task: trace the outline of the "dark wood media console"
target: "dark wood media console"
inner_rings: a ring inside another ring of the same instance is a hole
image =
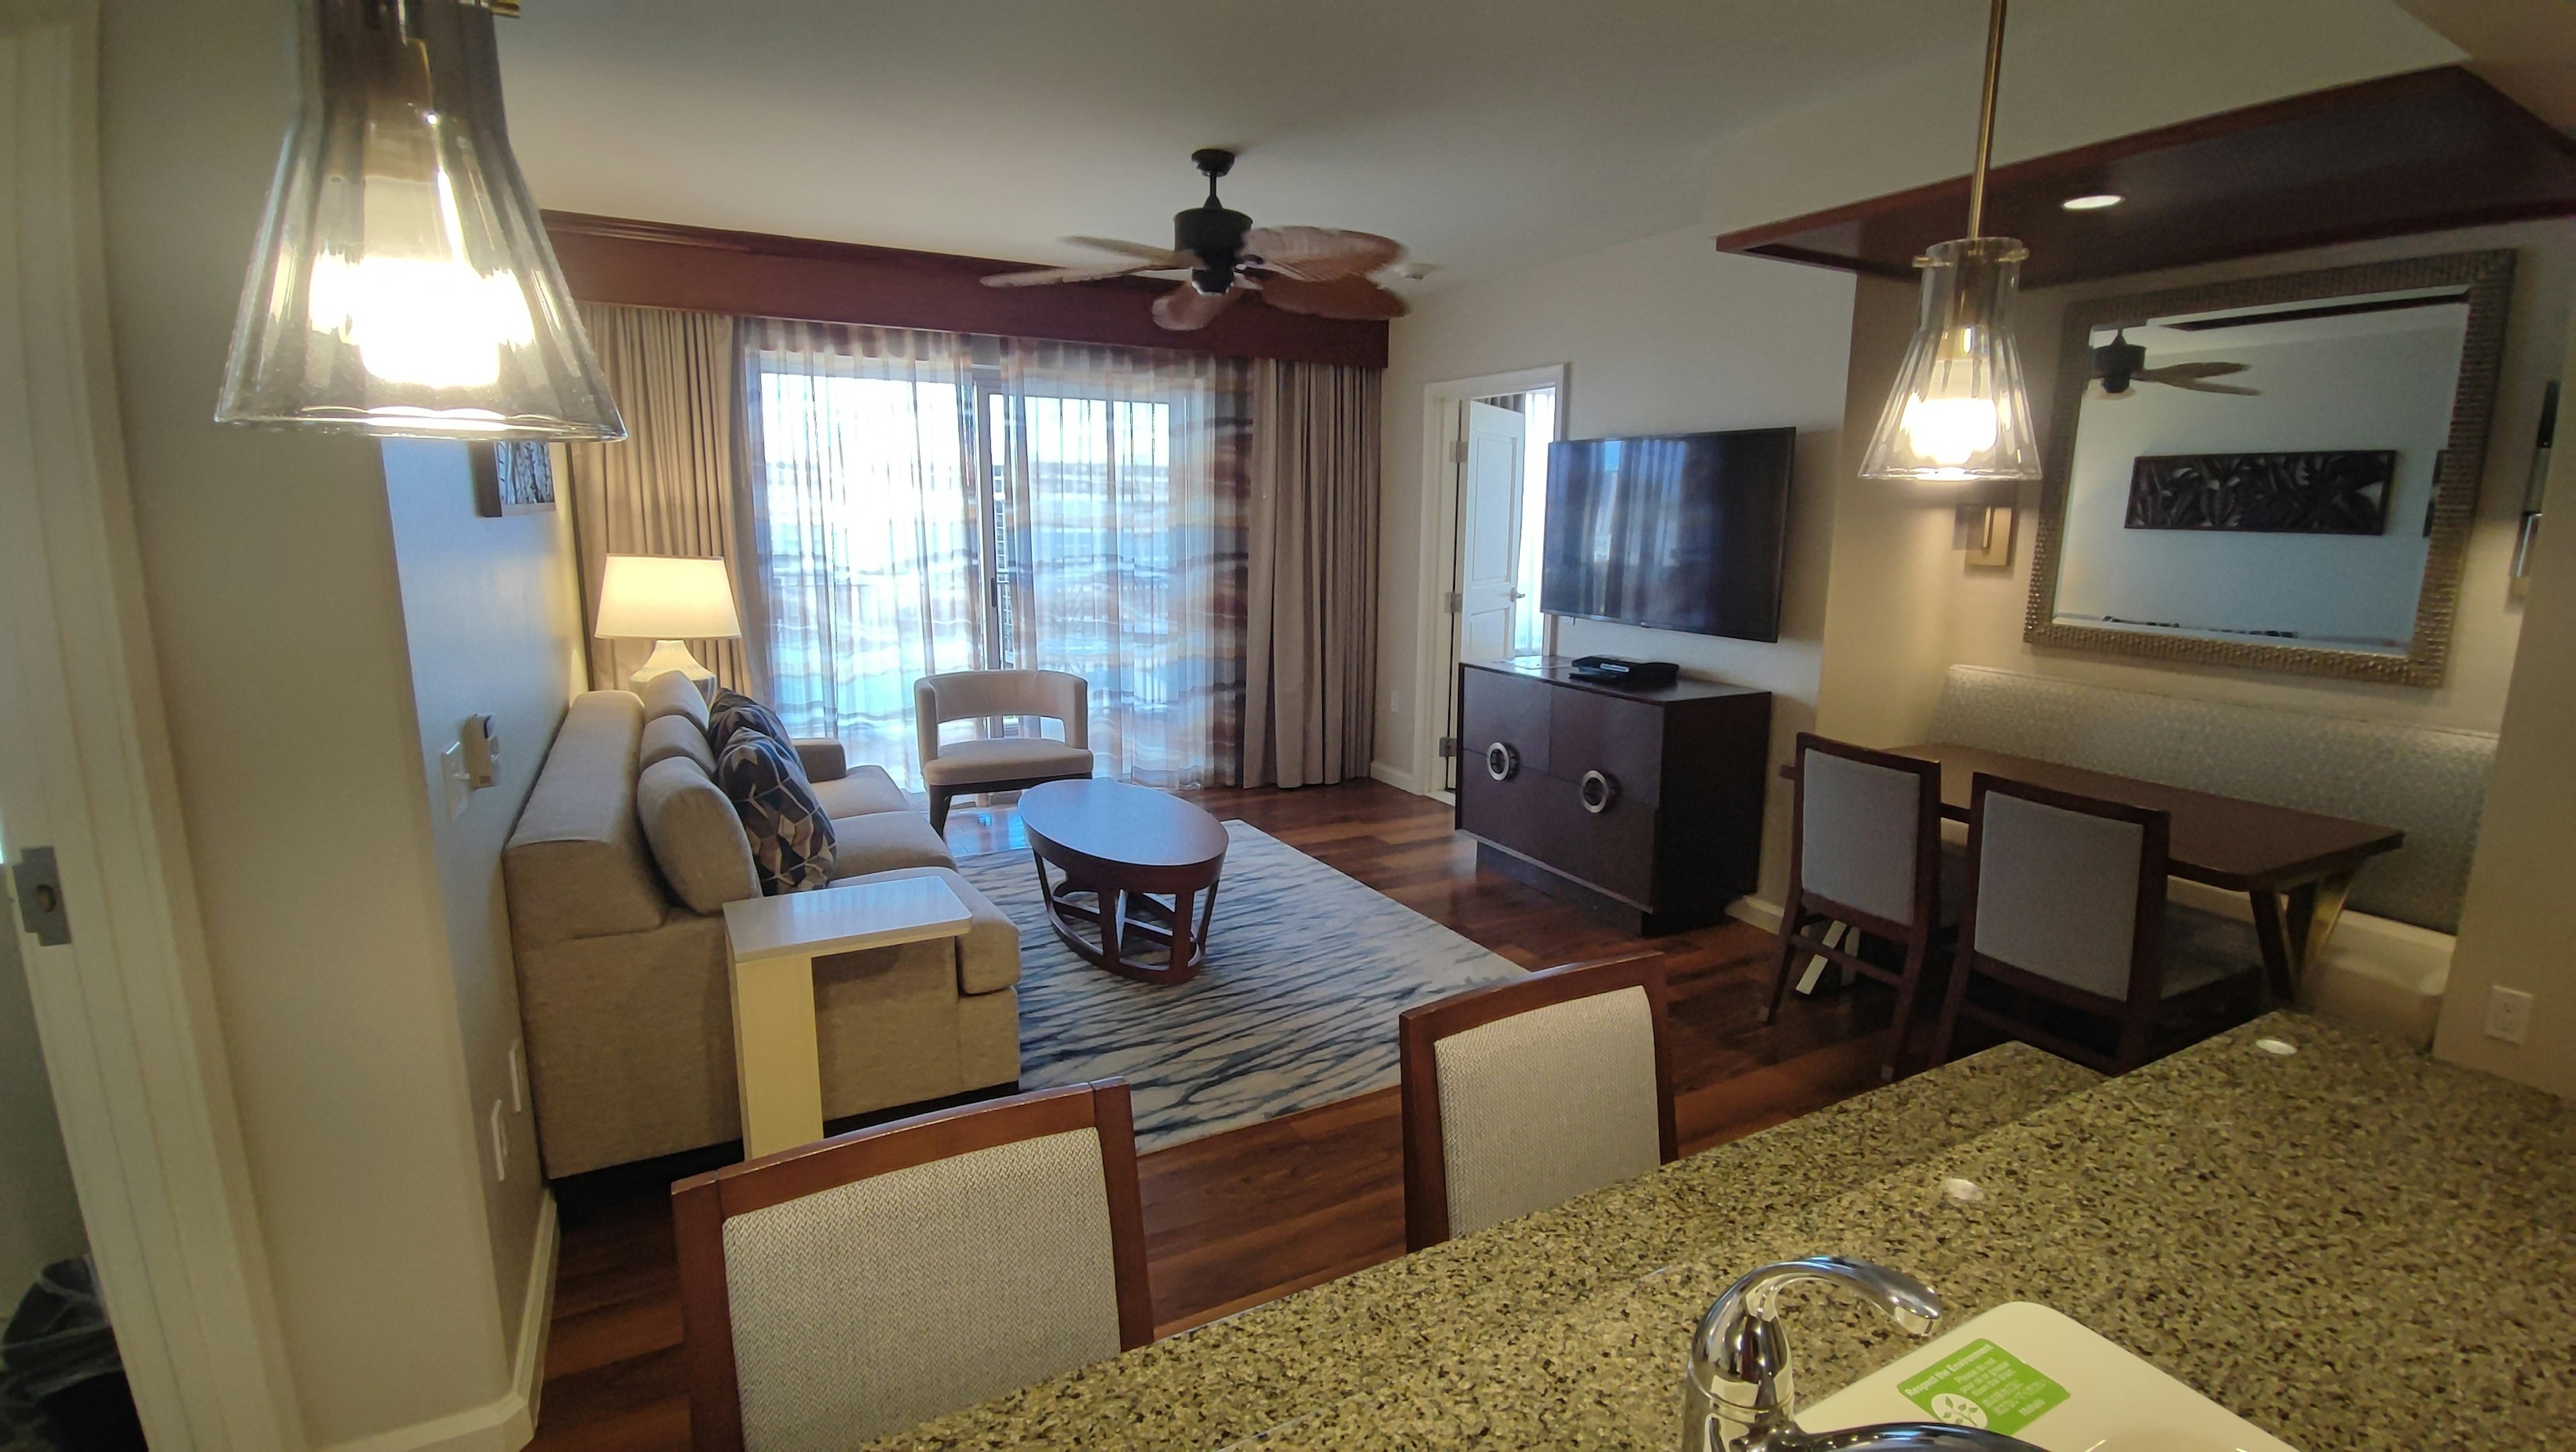
[[[1754,890],[1758,874],[1772,698],[1768,692],[1686,677],[1670,687],[1633,691],[1575,681],[1558,658],[1462,665],[1456,827],[1479,840],[1479,862],[1648,935],[1704,925],[1721,917],[1729,900]]]

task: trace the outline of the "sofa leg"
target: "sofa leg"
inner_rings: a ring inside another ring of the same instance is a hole
[[[944,789],[934,787],[929,790],[928,806],[930,822],[935,832],[944,838],[949,810],[952,799],[952,793]]]

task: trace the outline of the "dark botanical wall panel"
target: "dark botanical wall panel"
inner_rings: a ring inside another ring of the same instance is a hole
[[[2133,529],[2329,534],[2374,536],[2383,533],[2388,495],[2395,471],[2395,450],[2141,456],[2135,459],[2124,524]]]

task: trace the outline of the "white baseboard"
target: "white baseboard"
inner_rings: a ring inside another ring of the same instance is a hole
[[[1371,761],[1369,775],[1374,779],[1410,794],[1423,795],[1416,773],[1395,768],[1383,762]]]
[[[1758,897],[1748,895],[1734,900],[1727,905],[1726,915],[1755,926],[1766,932],[1777,933],[1783,912],[1779,905]]]
[[[549,1189],[541,1202],[509,1391],[489,1403],[452,1414],[331,1445],[321,1452],[517,1452],[534,1438],[550,1322],[560,1238],[556,1204]]]

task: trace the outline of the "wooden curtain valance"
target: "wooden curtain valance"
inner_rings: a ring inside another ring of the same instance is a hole
[[[1387,358],[1386,323],[1343,321],[1283,312],[1251,299],[1240,302],[1207,329],[1184,333],[1160,329],[1148,315],[1152,299],[1171,283],[1125,278],[1051,287],[996,289],[981,285],[983,275],[1030,266],[1024,263],[551,211],[543,215],[558,260],[575,297],[590,302],[1035,338],[1384,368]]]

